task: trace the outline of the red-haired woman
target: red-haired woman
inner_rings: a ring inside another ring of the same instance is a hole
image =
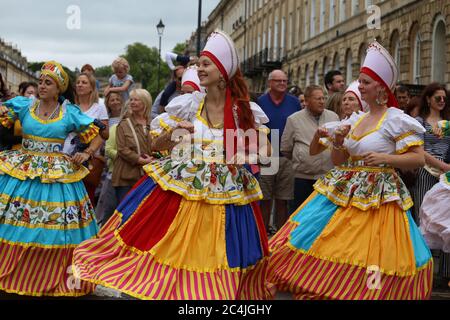
[[[268,243],[257,201],[263,197],[257,181],[250,172],[236,162],[243,159],[233,146],[238,141],[244,141],[243,132],[237,129],[261,131],[261,135],[255,135],[258,140],[244,144],[249,149],[256,148],[263,156],[267,156],[269,147],[263,124],[269,121],[259,105],[249,102],[248,89],[238,68],[238,57],[232,40],[225,34],[219,31],[211,35],[198,62],[198,73],[201,85],[207,89],[207,95],[197,92],[176,97],[166,108],[166,112],[152,121],[152,147],[153,151],[172,150],[171,156],[157,160],[145,166],[146,176],[137,183],[124,199],[113,216],[103,228],[99,239],[87,241],[78,247],[74,256],[74,262],[82,279],[113,288],[142,299],[263,299],[268,297],[264,281],[268,251]],[[172,140],[174,128],[184,132],[180,139]]]

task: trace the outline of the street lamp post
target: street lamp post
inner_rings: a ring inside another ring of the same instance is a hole
[[[159,37],[159,46],[158,65],[158,80],[157,91],[159,95],[160,87],[160,78],[161,60],[161,40],[164,30],[165,26],[162,21],[162,19],[160,19],[160,20],[157,26],[156,26]]]
[[[201,44],[201,24],[202,6],[202,0],[199,0],[198,3],[198,17],[197,36],[197,56],[200,56]]]

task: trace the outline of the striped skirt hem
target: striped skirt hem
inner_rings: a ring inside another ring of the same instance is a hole
[[[0,290],[14,294],[39,297],[42,296],[65,297],[79,297],[93,292],[96,287],[90,283],[81,281],[72,275],[72,262],[73,248],[43,248],[39,247],[14,245],[0,241]]]
[[[185,269],[172,267],[156,261],[151,254],[139,255],[120,246],[113,234],[110,234],[98,248],[76,249],[74,271],[81,280],[120,291],[136,298],[147,300],[252,300],[268,299],[270,295],[264,280],[267,272],[267,257],[261,260],[251,268],[239,271],[222,269],[212,272],[204,272],[190,271]]]
[[[433,274],[433,261],[431,260],[413,275],[407,276],[386,275],[373,269],[347,264],[342,264],[327,260],[323,260],[301,252],[293,250],[285,246],[275,252],[271,258],[268,281],[282,291],[288,291],[293,293],[296,299],[370,300],[408,300],[429,299],[431,295]]]

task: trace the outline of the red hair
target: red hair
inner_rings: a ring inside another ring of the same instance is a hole
[[[239,127],[244,130],[253,129],[256,127],[254,126],[255,120],[253,114],[250,107],[250,100],[248,87],[246,82],[239,68],[238,68],[235,74],[231,79],[228,84],[230,89],[232,98],[233,98],[234,102],[238,108]]]

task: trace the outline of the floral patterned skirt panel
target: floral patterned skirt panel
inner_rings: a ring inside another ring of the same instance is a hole
[[[164,186],[148,176],[144,176],[123,200],[112,217],[100,231],[99,238],[85,241],[74,252],[74,267],[82,280],[116,289],[141,299],[264,299],[270,296],[265,286],[265,277],[267,269],[268,245],[267,238],[259,208],[255,202],[243,205],[210,203],[204,200],[191,200],[171,190],[165,190]]]

